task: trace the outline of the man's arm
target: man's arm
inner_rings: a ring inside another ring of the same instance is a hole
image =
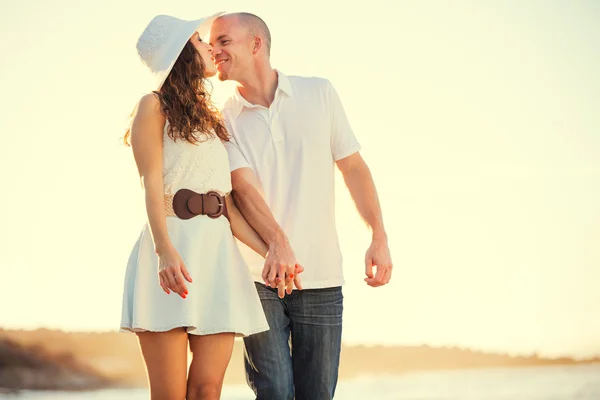
[[[372,232],[372,241],[365,257],[365,272],[368,277],[364,279],[368,285],[375,287],[385,285],[390,281],[392,272],[392,262],[383,221],[381,208],[375,185],[369,168],[359,153],[355,153],[337,161],[336,163],[343,176],[350,193],[359,213]],[[377,266],[377,271],[374,277],[372,270],[373,266]]]
[[[240,241],[260,255],[265,258],[268,251],[268,248],[266,244],[259,235],[251,226],[243,216],[237,207],[231,195],[227,195],[226,198],[226,205],[231,229],[234,236]]]
[[[262,277],[264,282],[274,288],[279,287],[279,297],[284,297],[284,289],[290,295],[294,284],[298,289],[302,289],[301,281],[298,274],[304,270],[298,263],[286,235],[277,222],[259,190],[259,181],[249,167],[235,169],[231,174],[234,201],[244,217],[256,232],[262,237],[269,249],[265,261]]]

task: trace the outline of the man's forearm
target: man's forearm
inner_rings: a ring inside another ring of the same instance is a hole
[[[233,199],[238,209],[247,222],[268,246],[262,276],[263,282],[273,288],[277,288],[279,297],[284,298],[286,291],[289,295],[295,287],[302,290],[301,280],[298,275],[303,271],[303,267],[299,264],[284,232],[275,219],[270,209],[259,190],[260,183],[250,168],[241,167],[233,171],[231,175],[232,179]]]
[[[236,238],[256,252],[264,258],[268,252],[268,247],[257,232],[254,230],[238,209],[232,196],[227,196],[226,199],[228,215],[232,232]]]
[[[276,221],[270,209],[261,194],[252,184],[246,183],[237,185],[233,193],[233,198],[238,208],[244,217],[253,228],[270,247],[274,244],[287,242],[287,237]]]
[[[367,165],[363,163],[362,164],[352,168],[343,173],[344,179],[353,200],[359,213],[372,232],[374,239],[386,239],[387,237],[384,226],[381,208],[375,185],[370,171]]]

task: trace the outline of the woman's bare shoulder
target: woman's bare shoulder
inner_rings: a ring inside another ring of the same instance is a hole
[[[153,93],[148,93],[141,97],[138,103],[137,110],[137,114],[142,114],[147,116],[154,115],[158,116],[162,116],[160,109],[160,100],[157,94]]]

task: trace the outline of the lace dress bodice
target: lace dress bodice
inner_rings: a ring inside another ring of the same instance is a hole
[[[231,191],[231,183],[228,154],[220,138],[213,136],[204,135],[200,142],[193,144],[181,139],[173,140],[167,135],[168,120],[163,131],[163,178],[165,195],[174,195],[179,189],[186,188],[201,193],[213,190],[225,194]]]

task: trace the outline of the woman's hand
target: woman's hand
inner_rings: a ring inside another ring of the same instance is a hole
[[[172,245],[161,251],[157,251],[159,262],[158,272],[160,285],[165,293],[170,294],[171,289],[174,293],[175,292],[185,299],[188,293],[185,281],[186,280],[191,283],[192,279],[183,261],[174,247]]]

